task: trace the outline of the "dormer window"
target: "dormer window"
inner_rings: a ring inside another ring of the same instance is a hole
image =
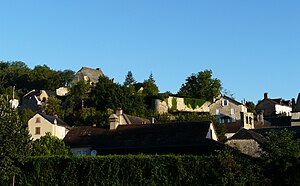
[[[221,105],[223,106],[227,106],[228,104],[228,100],[224,99],[224,101],[223,99]]]
[[[39,117],[36,118],[36,123],[41,123],[41,118]]]

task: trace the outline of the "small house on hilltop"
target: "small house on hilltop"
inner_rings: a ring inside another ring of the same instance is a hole
[[[97,83],[100,76],[104,76],[104,75],[100,68],[92,69],[93,68],[83,67],[75,74],[75,76],[72,81],[72,84],[75,84],[79,82],[80,81],[85,81],[91,83],[89,84],[93,84]]]
[[[21,104],[22,109],[30,109],[34,111],[41,111],[44,109],[46,105],[46,101],[47,101],[49,96],[47,92],[48,91],[42,90],[36,90],[34,89],[32,90],[23,96],[22,101],[22,106]]]

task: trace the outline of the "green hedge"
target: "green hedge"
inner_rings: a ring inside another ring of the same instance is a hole
[[[160,156],[158,155],[121,155],[99,156],[93,157],[89,156],[85,157],[64,157],[60,156],[48,157],[37,157],[31,158],[29,162],[24,166],[22,175],[16,177],[17,185],[245,185],[263,183],[257,168],[251,166],[247,159],[241,159],[227,153],[220,153],[219,155],[209,156],[189,156],[167,155]]]

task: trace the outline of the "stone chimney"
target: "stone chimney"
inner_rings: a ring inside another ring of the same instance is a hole
[[[115,115],[117,114],[113,114],[109,117],[110,129],[110,130],[114,129],[118,129],[117,128],[120,122],[120,120],[119,116]]]
[[[264,94],[264,99],[268,99],[268,93],[266,91]]]
[[[116,111],[116,115],[119,116],[123,114],[123,110],[121,108],[117,108]]]

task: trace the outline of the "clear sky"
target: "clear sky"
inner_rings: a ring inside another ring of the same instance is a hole
[[[194,73],[208,69],[212,69],[214,78],[220,79],[224,88],[230,91],[238,101],[244,99],[255,102],[263,98],[263,92],[269,92],[270,97],[274,98],[281,97],[285,99],[290,99],[297,96],[300,91],[300,0],[294,0],[283,1],[279,0],[180,0],[85,0],[0,0],[0,61],[24,61],[31,69],[36,65],[47,64],[51,69],[60,70],[70,69],[77,71],[83,66],[95,68],[100,67],[104,74],[122,84],[128,71],[132,71],[134,78],[140,82],[148,78],[151,71],[161,92],[170,91],[175,94],[187,77]]]

